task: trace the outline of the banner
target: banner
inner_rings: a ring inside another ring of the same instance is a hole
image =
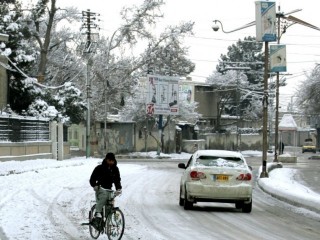
[[[278,44],[279,45],[270,45],[270,71],[273,72],[285,72],[287,71],[286,52],[286,45],[282,45]]]
[[[264,42],[270,42],[275,41],[277,40],[276,31],[276,11],[275,2],[260,1],[256,1],[255,3],[256,7],[256,37],[257,41]]]
[[[179,115],[179,77],[166,76],[152,75],[148,75],[147,89],[146,110],[147,114],[152,115],[154,114],[159,115]]]

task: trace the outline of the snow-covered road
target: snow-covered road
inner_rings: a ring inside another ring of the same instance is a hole
[[[118,163],[122,175],[123,193],[118,199],[116,203],[124,212],[126,221],[126,227],[123,239],[158,240],[230,239],[317,239],[320,234],[320,218],[317,214],[291,206],[275,199],[255,187],[253,198],[253,210],[251,214],[247,214],[235,209],[234,204],[218,204],[210,203],[196,204],[194,210],[186,211],[178,205],[179,183],[181,172],[177,167],[177,162],[156,162],[132,163]],[[88,180],[93,169],[100,161],[99,159],[91,159],[80,158],[64,161],[42,160],[19,162],[16,168],[14,162],[1,163],[0,174],[0,239],[4,240],[13,239],[17,240],[24,239],[40,240],[51,239],[90,239],[87,226],[81,226],[81,222],[87,222],[88,211],[94,199],[94,193],[89,185]],[[107,239],[103,234],[100,239]]]

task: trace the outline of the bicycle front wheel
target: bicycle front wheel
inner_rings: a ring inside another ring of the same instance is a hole
[[[100,231],[95,228],[92,224],[92,221],[95,215],[96,209],[95,211],[95,207],[96,205],[94,204],[89,212],[89,231],[92,238],[97,239],[99,237],[100,233]]]
[[[106,223],[106,232],[109,240],[120,240],[122,237],[124,230],[125,226],[125,222],[124,215],[120,209],[117,208],[112,210],[111,211],[108,215]]]

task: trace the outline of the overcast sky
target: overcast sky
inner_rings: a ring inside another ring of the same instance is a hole
[[[223,33],[220,29],[217,33],[212,30],[213,20],[218,19],[223,23],[225,31],[233,30],[255,20],[255,0],[243,0],[239,1],[233,0],[166,0],[166,5],[161,9],[164,14],[163,25],[176,24],[182,21],[195,21],[195,35],[186,39],[185,45],[191,48],[189,50],[191,60],[196,63],[196,71],[191,75],[195,81],[204,81],[206,77],[212,73],[221,54],[227,54],[227,47],[235,43],[238,39],[242,39],[246,36],[255,36],[255,27],[251,27],[228,34]],[[288,87],[280,89],[280,98],[288,101],[298,83],[304,79],[304,72],[309,72],[315,65],[315,63],[320,62],[320,32],[303,26],[296,25],[290,27],[281,39],[281,43],[287,45],[287,73],[293,74],[287,77]],[[84,0],[72,0],[64,1],[60,0],[59,6],[73,5],[82,10],[90,9],[90,10],[101,14],[101,20],[100,24],[102,28],[101,33],[110,36],[120,25],[120,17],[119,12],[125,6],[140,5],[144,0],[119,0],[115,1],[95,0],[88,1]],[[319,27],[320,27],[320,20],[318,17],[318,1],[314,0],[283,0],[275,2],[278,10],[279,3],[281,7],[280,11],[286,13],[298,9],[303,10],[292,14],[294,16]]]

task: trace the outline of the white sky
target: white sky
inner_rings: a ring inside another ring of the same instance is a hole
[[[220,30],[217,32],[212,31],[213,20],[217,19],[222,22],[226,31],[235,29],[255,20],[255,7],[254,0],[207,0],[189,1],[183,0],[167,0],[165,6],[161,9],[164,14],[163,24],[168,25],[190,20],[195,22],[195,36],[186,39],[185,45],[190,47],[189,51],[191,60],[196,63],[196,71],[191,75],[195,81],[204,81],[207,76],[214,70],[220,55],[227,53],[227,47],[246,36],[255,36],[255,27],[251,27],[228,34],[224,33]],[[293,24],[281,38],[281,43],[287,45],[287,73],[293,75],[287,77],[288,86],[284,88],[280,88],[280,103],[291,101],[291,96],[297,87],[298,83],[304,80],[304,72],[309,72],[320,60],[320,32],[309,28]],[[121,8],[125,6],[140,5],[144,0],[119,0],[115,1],[95,0],[88,1],[83,0],[58,1],[58,5],[64,6],[69,5],[77,6],[81,10],[85,10],[89,9],[94,12],[100,13],[102,21],[100,24],[102,28],[101,33],[110,36],[119,26],[120,18],[119,13]],[[314,0],[276,0],[277,10],[280,3],[282,12],[286,13],[298,9],[303,10],[292,15],[316,26],[320,27],[320,20],[318,16],[318,1]]]
[[[79,223],[86,222],[87,213],[82,210],[91,207],[94,194],[88,180],[95,166],[100,163],[102,159],[81,157],[62,161],[58,161],[50,159],[43,159],[24,161],[16,161],[0,162],[0,239],[35,239],[39,240],[54,239],[70,239],[70,236],[78,236],[77,239],[83,239],[84,235],[89,237],[88,226],[81,227]],[[295,181],[293,177],[296,170],[288,168],[282,168],[271,171],[268,178],[260,179],[259,184],[268,191],[297,202],[302,202],[319,209],[320,195]],[[130,181],[137,176],[143,176],[147,178],[148,171],[145,171],[145,166],[136,164],[119,164],[124,187],[122,196],[118,199],[118,206],[122,207],[123,202],[126,198],[126,192],[134,191],[126,181]],[[131,213],[126,213],[127,217],[125,235],[135,236],[135,222],[130,221]],[[184,153],[169,155],[173,158],[187,160],[191,154]],[[255,151],[244,151],[243,155],[261,156],[261,152]],[[316,214],[307,210],[299,208],[295,209],[301,214]],[[149,156],[156,156],[156,152],[149,152]],[[158,199],[158,194],[153,196]],[[57,231],[61,227],[62,231]],[[145,237],[140,239],[149,239]]]

